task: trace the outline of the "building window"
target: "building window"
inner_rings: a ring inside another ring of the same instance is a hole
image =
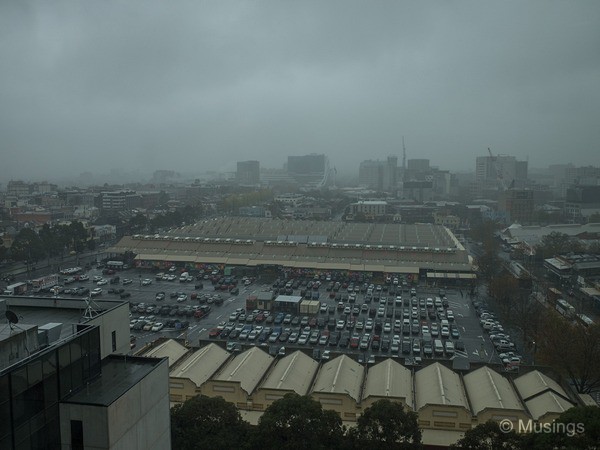
[[[71,420],[71,450],[84,450],[83,439],[83,428],[82,421],[78,420]]]
[[[112,352],[115,352],[117,348],[116,331],[112,331]]]

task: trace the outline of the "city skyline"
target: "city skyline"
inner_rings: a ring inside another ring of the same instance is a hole
[[[488,151],[529,161],[529,168],[546,167],[551,164],[598,165],[600,99],[597,87],[600,6],[595,2],[504,2],[500,4],[383,2],[374,7],[355,2],[248,3],[236,2],[164,5],[158,2],[119,4],[115,2],[87,3],[73,9],[64,5],[10,1],[0,4],[0,27],[4,30],[0,56],[5,63],[0,70],[0,129],[1,183],[13,179],[73,179],[86,172],[106,173],[115,168],[125,173],[150,173],[162,169],[188,173],[235,172],[237,161],[260,160],[261,167],[282,168],[289,155],[325,154],[340,174],[355,175],[362,160],[401,157],[404,136],[408,159],[425,158],[438,167],[452,171],[474,171],[474,160]]]

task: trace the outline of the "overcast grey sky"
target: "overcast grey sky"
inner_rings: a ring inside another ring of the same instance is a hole
[[[237,160],[258,159],[263,167],[282,167],[288,156],[324,152],[339,171],[358,172],[358,164],[365,159],[382,159],[395,152],[401,161],[401,138],[405,136],[408,158],[429,158],[432,164],[452,170],[474,170],[474,157],[486,154],[488,145],[495,152],[529,159],[531,168],[569,162],[578,165],[600,164],[600,1],[522,1],[223,1],[50,1],[2,0],[0,4],[0,179],[53,179],[86,171],[173,169],[179,171],[234,170]]]

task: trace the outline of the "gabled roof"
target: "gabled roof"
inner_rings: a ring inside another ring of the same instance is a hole
[[[237,356],[224,367],[213,379],[219,381],[228,381],[239,382],[241,387],[247,394],[251,394],[265,373],[269,368],[274,358],[269,355],[257,347],[253,347]]]
[[[368,371],[365,385],[363,393],[363,400],[371,396],[394,398],[403,399],[408,406],[413,407],[412,380],[412,375],[411,371],[392,359],[389,358],[371,367]]]
[[[312,392],[315,393],[328,393],[347,394],[357,402],[360,402],[360,390],[362,383],[364,372],[363,366],[346,355],[342,355],[324,364],[318,374]]]
[[[500,374],[486,366],[484,366],[474,371],[463,376],[465,388],[469,397],[473,412],[476,415],[482,411],[489,408],[518,410],[524,410],[523,406],[509,381]]]
[[[157,358],[166,357],[169,359],[169,369],[184,355],[188,352],[187,348],[171,338],[166,341],[144,353],[143,357],[144,356],[149,357],[159,357]]]
[[[170,377],[177,378],[186,378],[191,380],[195,385],[199,387],[207,381],[229,357],[231,355],[216,344],[209,344],[190,355],[171,371]]]
[[[524,401],[528,400],[532,397],[544,392],[550,390],[568,399],[568,397],[565,391],[557,382],[540,372],[541,371],[534,370],[515,379],[514,383]]]
[[[309,356],[299,350],[281,359],[274,367],[261,386],[262,389],[275,389],[292,391],[300,395],[306,395],[310,388],[311,383],[318,368],[318,363]]]
[[[459,375],[437,362],[417,371],[415,375],[416,406],[418,410],[427,405],[436,405],[459,406],[468,409],[468,404],[462,384]]]

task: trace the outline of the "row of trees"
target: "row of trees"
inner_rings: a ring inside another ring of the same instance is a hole
[[[90,235],[81,222],[74,221],[67,225],[58,225],[52,227],[46,223],[38,232],[30,228],[23,228],[16,236],[8,252],[7,256],[16,261],[37,261],[47,257],[63,255],[65,251],[74,251],[78,253],[88,250],[93,250],[95,243]]]
[[[270,449],[277,450],[316,449],[361,449],[375,445],[383,449],[414,449],[421,448],[421,432],[418,426],[416,413],[405,411],[400,404],[384,400],[376,402],[359,417],[356,428],[348,429],[342,425],[341,417],[335,412],[323,409],[320,403],[307,396],[287,394],[283,399],[276,401],[266,409],[255,427],[243,420],[234,404],[227,402],[220,397],[214,398],[203,396],[197,396],[180,405],[175,406],[171,411],[172,447],[182,450],[204,448]]]
[[[204,448],[268,449],[281,450],[310,449],[341,449],[356,450],[365,448],[392,449],[420,449],[422,437],[416,412],[406,412],[400,404],[386,400],[377,401],[358,418],[355,427],[344,427],[339,415],[333,411],[323,409],[320,403],[307,396],[288,394],[267,408],[255,427],[244,421],[234,404],[227,402],[220,397],[197,396],[171,409],[172,447],[182,450]],[[556,426],[550,432],[517,434],[513,431],[502,431],[496,421],[479,425],[466,433],[451,449],[494,450],[546,449],[551,448],[591,449],[600,442],[600,407],[576,407],[565,412],[556,420],[565,427]],[[582,424],[574,430],[572,425],[565,424]]]

